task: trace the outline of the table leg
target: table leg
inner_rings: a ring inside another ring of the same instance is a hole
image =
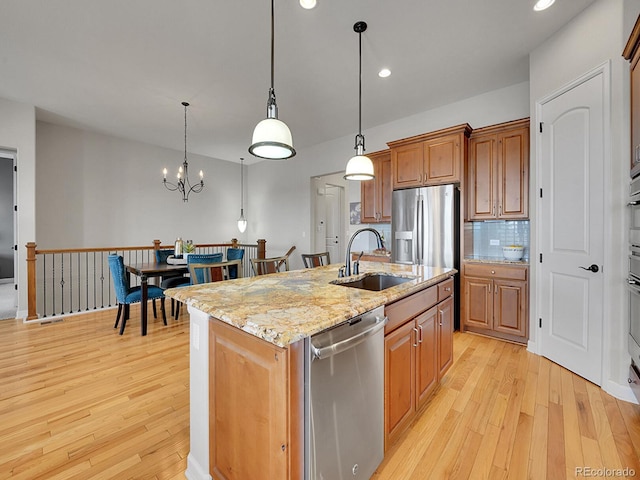
[[[141,309],[140,307],[141,315],[141,335],[144,336],[147,334],[147,322],[148,284],[148,279],[146,275],[141,275]]]

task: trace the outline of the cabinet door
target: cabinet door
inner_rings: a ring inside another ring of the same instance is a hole
[[[493,297],[492,290],[493,280],[484,278],[465,277],[464,281],[465,303],[465,315],[463,319],[465,325],[491,330],[492,328],[493,306]]]
[[[376,196],[376,185],[377,179],[366,181],[361,181],[361,223],[377,223]],[[377,162],[374,161],[374,172],[376,176],[378,175]]]
[[[210,325],[209,391],[210,395],[210,472],[215,479],[236,480],[255,478],[288,478],[288,457],[291,445],[287,434],[289,401],[287,396],[289,363],[287,351],[214,319]]]
[[[392,185],[391,164],[391,158],[390,154],[384,158],[381,158],[379,162],[379,170],[380,174],[379,181],[377,185],[377,197],[379,201],[379,211],[378,220],[381,222],[391,222],[392,202],[392,195],[393,189]]]
[[[434,139],[428,140],[424,143],[424,171],[427,177],[422,180],[427,185],[429,185],[460,182],[461,158],[461,154],[460,135],[450,135]]]
[[[385,336],[385,446],[391,445],[402,431],[407,422],[411,420],[415,409],[415,348],[414,344],[417,340],[415,333],[415,321],[410,321],[393,332]]]
[[[422,186],[423,170],[423,143],[417,143],[394,148],[392,150],[392,165],[393,189],[397,189],[418,186]]]
[[[507,219],[528,218],[528,195],[529,147],[529,128],[517,128],[498,134],[498,218]]]
[[[418,338],[416,354],[416,408],[419,409],[423,403],[427,400],[437,384],[438,380],[437,361],[437,324],[439,320],[437,306],[418,316],[415,321],[418,332]]]
[[[527,282],[523,281],[504,280],[496,279],[494,282],[494,323],[493,327],[495,331],[526,337],[527,333],[528,315],[528,307]]]
[[[453,297],[450,297],[437,305],[438,315],[438,323],[437,327],[438,335],[438,379],[441,379],[451,366],[453,362],[453,325],[454,321],[453,304]]]
[[[496,219],[497,202],[496,195],[497,158],[496,135],[491,135],[470,138],[469,147],[468,170],[468,186],[467,219],[472,220]]]

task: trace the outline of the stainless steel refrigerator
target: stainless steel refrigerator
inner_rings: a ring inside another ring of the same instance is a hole
[[[447,185],[424,187],[394,191],[392,199],[392,242],[390,246],[393,263],[397,263],[454,268],[460,271],[460,257],[459,216],[460,209],[458,185],[448,184]],[[459,275],[454,276],[454,327],[458,330],[460,316]]]
[[[458,192],[455,185],[450,184],[438,186],[424,187],[394,191],[392,199],[392,243],[390,247],[392,255],[392,261],[396,263],[425,265],[429,266],[457,268],[458,264],[459,241],[458,230],[459,223]]]

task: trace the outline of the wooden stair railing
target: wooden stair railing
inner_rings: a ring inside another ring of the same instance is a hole
[[[38,249],[35,242],[26,243],[27,279],[27,321],[39,319],[39,306],[43,317],[77,313],[111,307],[115,300],[107,259],[109,253],[117,253],[125,256],[125,262],[155,262],[155,250],[173,248],[173,245],[163,247],[160,240],[153,240],[153,246],[87,248],[67,249]],[[252,275],[249,258],[266,258],[266,240],[260,239],[254,244],[241,244],[234,238],[228,243],[195,244],[196,253],[211,253],[224,252],[228,247],[245,248],[246,252],[243,261],[243,272],[246,277]],[[42,268],[39,267],[38,258],[41,258]],[[50,312],[48,301],[54,306]],[[65,313],[65,302],[70,308]],[[56,300],[61,307],[58,312]]]

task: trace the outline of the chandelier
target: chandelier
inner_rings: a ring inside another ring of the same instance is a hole
[[[182,195],[183,202],[187,202],[190,193],[199,193],[204,189],[203,172],[201,169],[199,173],[200,178],[199,182],[191,185],[188,174],[187,147],[187,108],[190,104],[186,102],[182,102],[184,109],[184,161],[178,170],[176,183],[168,182],[167,179],[167,169],[163,168],[163,174],[164,176],[163,183],[166,188],[171,191],[179,191]]]

